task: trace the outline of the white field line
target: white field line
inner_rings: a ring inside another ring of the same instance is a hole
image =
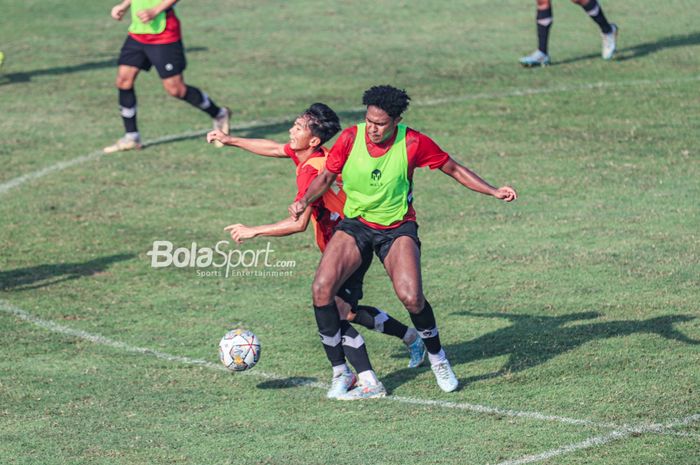
[[[639,86],[661,85],[700,81],[700,75],[683,78],[653,79],[645,79],[611,82],[604,81],[579,85],[536,88],[515,89],[510,91],[491,93],[467,94],[459,96],[418,100],[413,102],[413,106],[435,106],[477,100],[489,100],[513,97],[521,97],[545,94],[562,93],[570,93],[580,91],[613,88]],[[8,192],[8,191],[25,183],[85,162],[95,160],[105,155],[102,151],[96,151],[89,154],[57,163],[30,173],[11,179],[0,184],[0,196]],[[232,131],[258,128],[272,124],[279,124],[293,120],[295,116],[267,120],[253,121],[230,126]],[[152,145],[174,141],[185,138],[205,135],[210,130],[200,130],[165,136],[144,142],[144,146]],[[364,107],[357,107],[347,110],[353,112],[359,112],[364,111]]]
[[[0,300],[0,311],[9,314],[50,331],[89,341],[96,344],[110,347],[127,352],[152,356],[163,360],[208,368],[220,371],[228,371],[223,365],[204,360],[174,355],[146,348],[137,347],[96,334],[76,329],[48,320],[37,317],[5,301]],[[518,411],[465,403],[461,403],[394,396],[388,396],[386,400],[414,405],[471,411],[476,413],[506,417],[515,417],[600,428],[620,428],[619,425],[595,422],[590,420],[569,418],[561,416],[547,415],[536,412]],[[235,374],[257,377],[272,380],[287,382],[294,385],[323,389],[328,389],[328,384],[298,380],[264,372],[257,368],[253,370]]]
[[[601,446],[617,440],[621,440],[633,435],[653,433],[660,434],[669,433],[669,430],[678,427],[686,426],[700,421],[700,414],[695,414],[684,418],[670,421],[665,424],[655,424],[621,428],[600,436],[592,437],[580,442],[567,445],[538,454],[525,456],[520,458],[499,463],[498,465],[522,465],[541,461],[580,450]],[[692,436],[689,433],[682,436]]]

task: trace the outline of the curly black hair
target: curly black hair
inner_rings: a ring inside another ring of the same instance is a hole
[[[375,106],[383,110],[393,119],[399,117],[408,108],[410,99],[405,90],[396,88],[389,85],[381,85],[372,87],[364,92],[362,103],[367,106]]]
[[[320,139],[322,145],[333,137],[341,128],[339,117],[330,107],[322,103],[314,103],[300,115],[305,117],[309,128],[312,134]]]

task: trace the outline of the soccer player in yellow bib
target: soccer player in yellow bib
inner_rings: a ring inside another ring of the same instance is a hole
[[[237,147],[261,156],[291,159],[296,166],[297,200],[303,196],[312,182],[323,171],[328,151],[323,145],[340,130],[340,121],[335,112],[325,104],[314,103],[300,115],[289,130],[289,142],[285,144],[265,139],[250,139],[226,135],[216,130],[207,134],[207,142],[221,141],[224,145]],[[378,308],[359,304],[363,294],[362,289],[364,276],[371,263],[372,255],[368,254],[361,265],[340,287],[334,300],[343,320],[350,320],[375,331],[401,339],[408,348],[410,359],[409,368],[418,367],[423,361],[426,353],[424,345],[415,328],[410,328]],[[277,237],[303,232],[312,222],[318,247],[323,252],[335,229],[342,219],[345,195],[337,177],[333,186],[307,208],[301,216],[295,219],[289,217],[275,223],[253,226],[238,224],[229,225],[225,229],[237,243],[260,236]],[[341,399],[355,383],[357,378],[346,365],[346,359],[354,366],[361,381],[376,382],[376,375],[372,369],[362,336],[346,321],[341,321],[340,342],[334,345],[323,345],[333,369],[333,376],[327,398]]]
[[[339,331],[340,320],[333,297],[342,283],[362,264],[364,255],[374,252],[382,262],[398,297],[407,310],[427,349],[429,359],[439,387],[447,393],[457,389],[458,381],[442,348],[434,313],[423,292],[420,264],[420,242],[417,232],[416,214],[413,208],[412,177],[415,168],[427,166],[441,171],[471,190],[509,202],[517,198],[515,190],[508,186],[496,188],[453,159],[428,137],[400,123],[402,114],[408,107],[410,98],[405,91],[387,85],[372,87],[363,94],[363,104],[367,109],[364,123],[344,130],[329,153],[324,170],[311,184],[303,197],[289,206],[289,214],[296,219],[330,187],[338,175],[342,174],[343,188],[347,197],[344,210],[345,217],[329,242],[318,266],[312,288],[314,310],[320,333],[329,339]],[[384,387],[379,383],[360,383],[344,396],[350,399],[372,398],[383,395]]]
[[[111,17],[119,21],[123,18],[127,10],[131,9],[131,23],[128,36],[123,45],[119,55],[116,85],[118,89],[120,110],[126,134],[114,144],[104,148],[105,153],[139,149],[142,147],[140,134],[137,127],[137,102],[134,84],[140,70],[148,71],[153,65],[159,74],[164,88],[168,94],[186,102],[206,113],[213,119],[214,129],[218,129],[225,133],[229,131],[230,111],[225,107],[218,107],[206,93],[195,87],[186,84],[183,77],[186,62],[179,21],[173,7],[178,0],[125,0],[111,8]]]

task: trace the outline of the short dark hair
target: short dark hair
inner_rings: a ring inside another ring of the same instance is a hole
[[[389,85],[382,85],[372,87],[364,92],[362,103],[367,106],[375,106],[385,111],[390,117],[394,119],[400,116],[408,108],[410,99],[405,90],[396,88]]]
[[[302,113],[301,117],[306,118],[308,126],[312,134],[320,139],[322,145],[333,137],[341,128],[339,117],[330,107],[322,103],[314,103]]]

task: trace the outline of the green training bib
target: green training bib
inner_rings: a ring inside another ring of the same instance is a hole
[[[165,30],[166,24],[166,11],[162,12],[155,17],[154,19],[147,23],[143,23],[138,17],[136,13],[142,10],[152,8],[160,4],[162,0],[132,0],[130,8],[132,22],[129,28],[129,32],[135,34],[160,34]]]
[[[408,179],[408,161],[406,143],[406,125],[399,125],[395,141],[391,148],[383,156],[375,158],[370,155],[367,149],[365,141],[366,123],[357,124],[357,134],[350,154],[342,170],[343,188],[347,197],[344,209],[344,215],[348,218],[361,217],[367,221],[386,226],[403,219],[408,210],[408,198],[410,191],[410,183]]]

